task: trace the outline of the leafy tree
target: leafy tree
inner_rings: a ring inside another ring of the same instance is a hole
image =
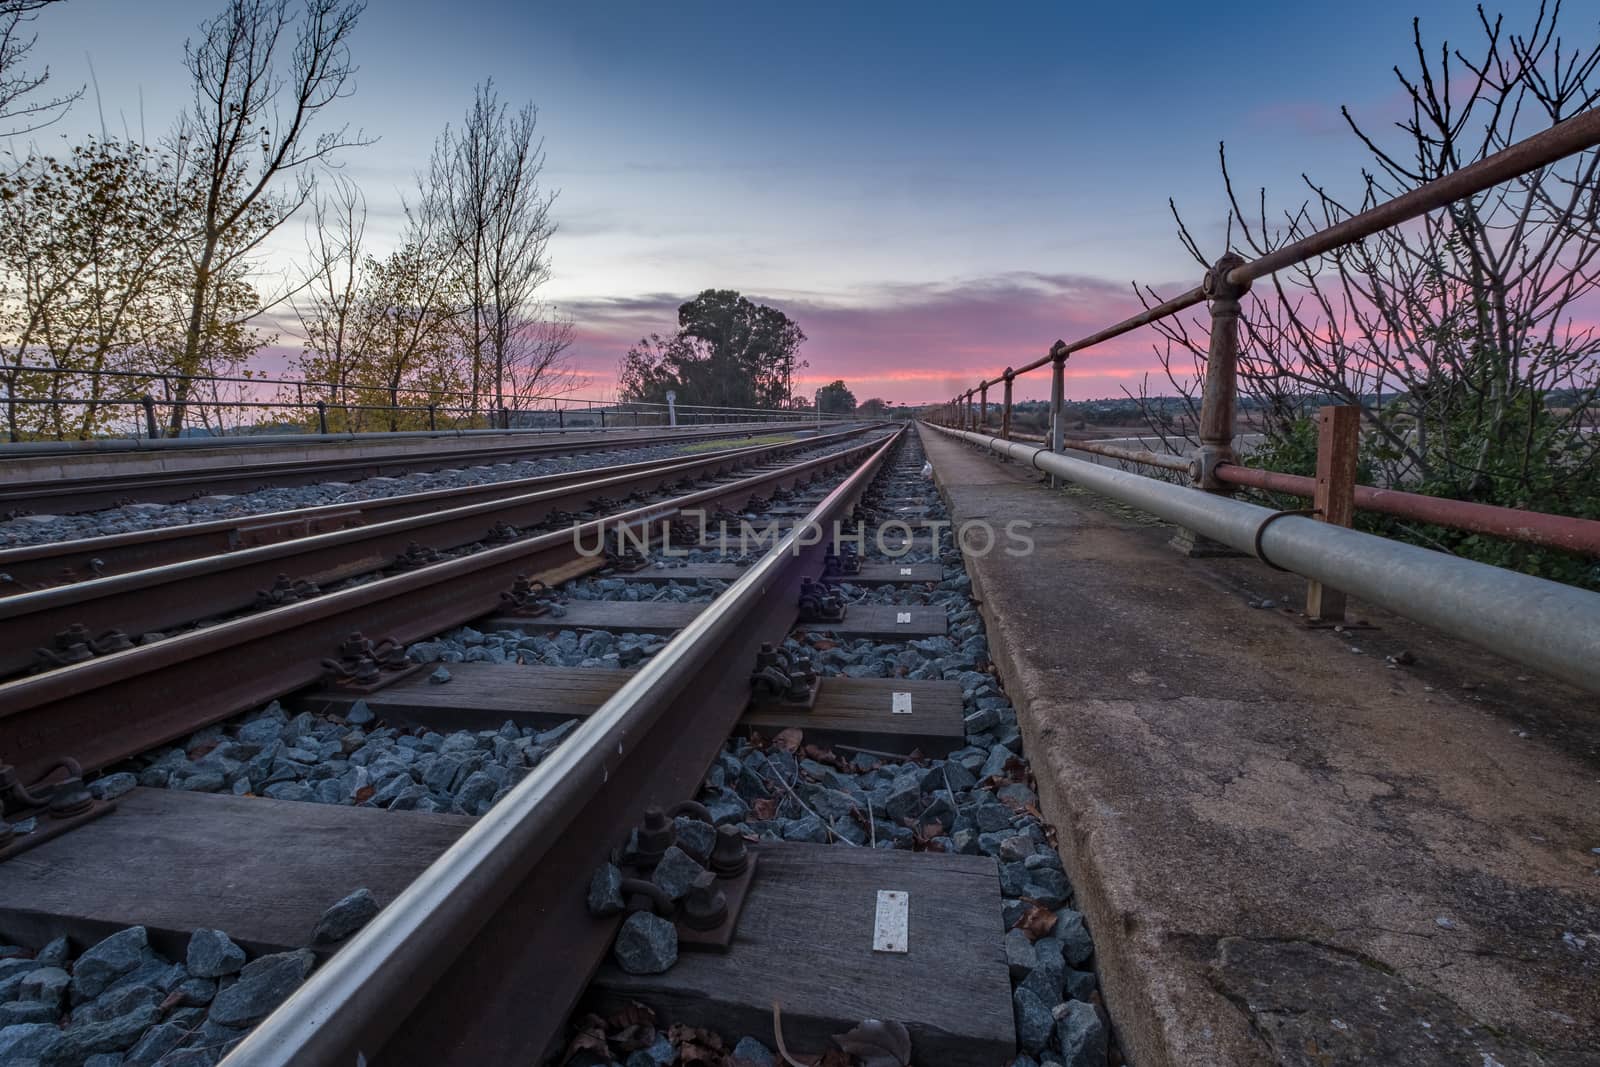
[[[174,363],[178,374],[196,374],[238,354],[220,347],[265,308],[258,299],[251,308],[231,304],[244,295],[235,282],[253,272],[263,241],[307,202],[313,191],[312,169],[346,147],[368,143],[343,128],[314,133],[323,110],[349,93],[354,70],[347,46],[364,5],[357,0],[304,0],[298,18],[287,0],[228,0],[222,12],[202,25],[199,41],[186,43],[185,62],[193,82],[193,108],[179,122],[171,140],[181,189],[196,202],[197,224],[190,242],[185,326]],[[191,384],[182,377],[174,379],[171,430],[176,435],[184,424]]]
[[[619,390],[623,400],[662,402],[668,389],[676,391],[680,403],[742,407],[782,407],[791,404],[793,373],[807,365],[796,357],[805,337],[798,324],[776,308],[756,304],[733,290],[707,290],[679,307],[679,332],[666,339],[655,333],[629,349],[619,368]]]
[[[860,402],[855,409],[857,413],[868,417],[879,418],[886,416],[890,409],[889,403],[881,398],[874,397]]]
[[[819,390],[817,404],[822,413],[837,413],[846,414],[854,412],[857,406],[855,398],[843,380],[835,380]]]
[[[171,333],[170,300],[182,264],[179,240],[185,222],[183,204],[171,195],[171,171],[142,146],[92,140],[61,157],[32,155],[0,179],[0,357],[6,393],[7,429],[12,440],[43,435],[85,438],[102,429],[116,412],[106,402],[139,397],[149,380],[100,375],[105,371],[160,373],[159,342]],[[16,398],[83,401],[78,405],[17,404]],[[28,372],[23,366],[46,366],[51,372]]]

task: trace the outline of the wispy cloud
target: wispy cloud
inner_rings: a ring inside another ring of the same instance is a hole
[[[886,284],[849,296],[803,292],[746,293],[752,299],[779,307],[800,323],[809,337],[802,354],[810,365],[799,377],[800,385],[811,388],[838,378],[846,381],[859,398],[875,395],[902,402],[937,401],[999,372],[1042,356],[1057,338],[1075,339],[1142,310],[1130,286],[1084,275],[1020,272],[944,283]],[[677,306],[694,294],[650,293],[629,297],[568,300],[561,306],[578,324],[574,356],[580,370],[598,384],[611,385],[618,362],[630,344],[652,332],[668,333],[675,328]],[[1075,355],[1068,369],[1068,393],[1075,397],[1114,395],[1154,367],[1149,333],[1136,333]],[[1048,374],[1041,372],[1018,380],[1017,397],[1040,397],[1048,391]]]

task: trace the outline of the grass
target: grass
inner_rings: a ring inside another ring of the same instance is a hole
[[[691,454],[728,448],[749,447],[790,442],[796,439],[795,435],[790,433],[750,437],[733,437],[693,443],[680,446],[680,453]]]

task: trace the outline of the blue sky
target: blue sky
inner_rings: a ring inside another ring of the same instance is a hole
[[[365,188],[377,244],[392,241],[399,203],[444,123],[459,120],[476,82],[492,76],[508,101],[536,103],[547,147],[547,183],[560,189],[550,298],[577,320],[589,395],[601,394],[630,338],[673,326],[675,304],[707,286],[734,288],[787,309],[808,332],[812,378],[847,378],[858,393],[906,401],[942,399],[968,379],[1041,354],[1056,337],[1089,331],[1128,313],[1130,279],[1178,289],[1199,276],[1176,242],[1165,200],[1175,196],[1209,251],[1221,253],[1222,202],[1215,147],[1225,139],[1237,176],[1292,199],[1303,170],[1339,188],[1354,188],[1362,158],[1337,116],[1342,103],[1375,126],[1403,116],[1391,66],[1410,62],[1410,17],[1421,15],[1428,36],[1468,42],[1478,31],[1471,3],[1225,4],[672,4],[371,0],[354,42],[358,90],[337,115],[381,140],[344,156],[346,172]],[[98,82],[64,123],[36,136],[42,146],[99,130],[161,135],[186,99],[181,45],[219,2],[74,0],[38,20],[38,58],[64,83]],[[1075,364],[1074,396],[1112,395],[1150,363],[1144,339]],[[280,258],[301,246],[297,223],[274,246]],[[1566,14],[1570,33],[1593,33],[1594,16]],[[1506,5],[1511,22],[1530,21],[1535,4]]]

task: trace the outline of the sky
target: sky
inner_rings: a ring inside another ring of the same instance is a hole
[[[575,363],[587,397],[609,396],[619,358],[639,336],[675,329],[677,305],[705,288],[731,288],[786,311],[806,331],[804,389],[842,377],[857,395],[910,403],[938,400],[1137,311],[1133,281],[1170,296],[1199,282],[1200,269],[1178,243],[1167,200],[1174,198],[1210,259],[1223,252],[1225,210],[1216,150],[1225,141],[1236,179],[1284,204],[1297,203],[1302,172],[1341,190],[1356,188],[1363,156],[1338,114],[1342,104],[1376,130],[1405,114],[1391,67],[1410,62],[1410,18],[1420,15],[1426,35],[1466,43],[1480,33],[1471,2],[1344,0],[1338,6],[1241,1],[1207,8],[1189,3],[681,3],[370,0],[353,42],[357,89],[329,115],[377,141],[341,155],[342,170],[365,190],[375,252],[396,243],[401,206],[440,131],[464,113],[476,83],[492,77],[507,102],[536,104],[559,229],[551,245],[554,275],[543,295],[576,322]],[[61,123],[33,136],[44,150],[97,132],[159,138],[188,100],[182,45],[221,0],[72,0],[38,19],[35,63],[48,63],[56,86],[88,85],[88,94]],[[1135,390],[1155,365],[1148,331],[1072,356],[1067,395],[1079,400]],[[271,245],[272,266],[284,270],[303,245],[303,226],[292,220]],[[1018,380],[1019,399],[1046,395],[1048,372]],[[1530,22],[1536,3],[1505,3],[1511,22]],[[285,333],[273,352],[298,347]]]

